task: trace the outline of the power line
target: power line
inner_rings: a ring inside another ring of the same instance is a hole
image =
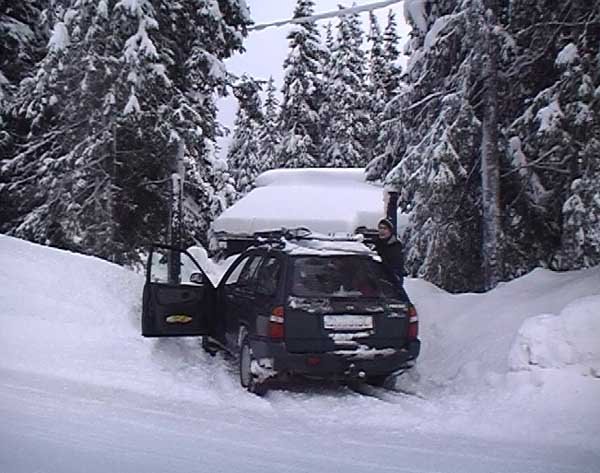
[[[394,4],[403,2],[405,0],[386,0],[382,1],[376,2],[370,4],[339,9],[334,11],[303,17],[294,18],[286,20],[282,20],[274,22],[255,25],[248,28],[249,31],[259,31],[271,27],[280,27],[289,24],[298,24],[315,22],[324,19],[337,17],[374,10],[386,7]]]

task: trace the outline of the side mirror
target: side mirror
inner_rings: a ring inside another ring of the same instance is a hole
[[[202,272],[195,272],[190,275],[190,282],[193,283],[198,284],[202,284],[205,282],[205,278]]]

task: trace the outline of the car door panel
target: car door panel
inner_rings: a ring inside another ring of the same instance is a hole
[[[257,277],[257,283],[253,301],[255,317],[253,324],[255,329],[253,333],[260,338],[267,337],[269,328],[271,314],[274,308],[281,303],[283,298],[280,295],[283,273],[283,260],[271,254],[267,254],[258,270]]]
[[[228,346],[233,349],[237,348],[238,336],[240,325],[248,325],[249,321],[249,313],[252,309],[252,301],[254,293],[254,277],[261,257],[255,253],[251,253],[240,259],[241,260],[225,275],[223,284],[219,287],[221,309],[218,311],[225,315],[226,332],[225,336]]]
[[[190,254],[185,251],[165,245],[154,245],[150,252],[143,295],[142,322],[142,335],[146,337],[160,337],[212,335],[214,331],[215,313],[215,290],[206,274]],[[190,279],[196,277],[198,282],[192,283]],[[173,267],[177,267],[177,271],[173,271]]]

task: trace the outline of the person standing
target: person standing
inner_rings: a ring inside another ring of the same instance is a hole
[[[404,251],[401,243],[396,237],[392,223],[386,218],[382,218],[378,224],[378,238],[375,243],[375,250],[381,258],[384,266],[396,281],[404,299],[408,302],[410,301],[406,292],[403,287],[404,273]]]

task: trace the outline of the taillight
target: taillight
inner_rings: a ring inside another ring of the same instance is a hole
[[[284,316],[285,312],[283,306],[277,306],[272,309],[271,314],[269,320],[269,325],[268,334],[270,338],[279,339],[284,337]]]
[[[410,340],[415,340],[418,336],[418,315],[416,309],[413,305],[410,305],[407,312],[408,316],[408,323],[407,338]]]

